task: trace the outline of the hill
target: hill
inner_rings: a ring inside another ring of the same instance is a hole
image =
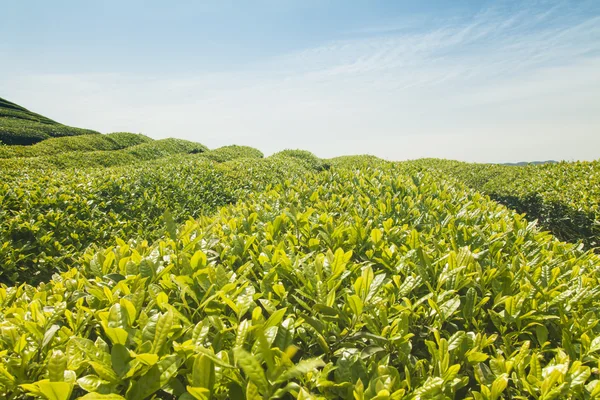
[[[83,146],[75,150],[68,150],[63,146],[52,146],[56,150],[63,150],[50,155],[33,157],[21,157],[0,159],[0,169],[13,170],[25,169],[32,170],[48,169],[53,170],[73,168],[94,168],[130,165],[145,161],[154,160],[178,154],[195,154],[207,152],[207,148],[201,144],[180,139],[168,139],[154,140],[144,136],[128,141],[129,145],[123,148],[116,148],[105,150],[100,146],[100,150],[87,150]],[[88,146],[92,144],[103,145],[107,142],[96,140],[104,138],[112,139],[111,135],[93,135],[94,141],[86,140],[80,140],[78,144]],[[70,138],[56,138],[57,143],[62,143],[61,139],[72,139]],[[91,139],[92,135],[90,135],[84,139]],[[137,140],[142,142],[135,145]],[[38,146],[45,143],[41,142]]]
[[[21,106],[0,97],[0,144],[11,145],[30,145],[44,140],[53,137],[74,136],[92,134],[98,134],[98,132],[91,130],[72,127],[64,125],[44,116],[33,112]]]
[[[27,146],[20,145],[4,146],[0,146],[0,159],[19,158],[26,158],[50,156],[62,153],[119,150],[144,143],[154,141],[145,135],[122,132],[103,135],[86,135],[66,137],[52,138]]]
[[[0,398],[19,399],[28,396],[57,400],[94,399],[349,399],[595,399],[600,391],[597,375],[600,346],[600,257],[557,239],[513,211],[433,168],[413,163],[391,163],[371,157],[345,157],[324,161],[304,151],[284,151],[267,158],[251,157],[253,150],[234,147],[212,154],[221,164],[202,154],[184,154],[121,167],[99,168],[90,171],[58,170],[52,174],[17,173],[0,169],[0,175],[20,177],[0,186],[0,248],[2,271],[0,290]]]
[[[29,397],[58,400],[211,399],[347,399],[600,399],[600,258],[596,251],[600,236],[600,162],[550,163],[542,165],[508,166],[427,159],[394,163],[371,156],[347,156],[324,160],[305,150],[284,150],[267,157],[255,148],[231,145],[211,150],[200,144],[178,139],[154,140],[143,135],[116,133],[47,138],[33,145],[0,145],[0,398],[17,400]],[[62,125],[3,100],[6,121],[57,127]]]

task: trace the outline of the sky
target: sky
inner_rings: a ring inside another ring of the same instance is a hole
[[[507,162],[545,160],[592,160],[600,158],[600,1],[519,1],[435,0],[423,1],[381,0],[127,1],[0,0],[0,96],[65,124],[108,132],[124,131],[142,133],[156,139],[173,137],[196,141],[213,148],[233,144],[254,146],[268,155],[284,149],[306,149],[323,158],[352,154],[370,154],[394,161],[430,157],[480,162]]]

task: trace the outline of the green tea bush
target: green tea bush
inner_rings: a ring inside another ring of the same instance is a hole
[[[521,167],[486,164],[473,164],[442,160],[420,160],[415,163],[427,168],[439,170],[452,176],[472,187],[487,194],[492,198],[522,213],[526,213],[530,220],[537,219],[541,226],[562,240],[582,243],[588,248],[598,248],[600,244],[600,161],[590,162],[557,163],[551,164],[520,166]]]
[[[52,137],[74,136],[78,135],[95,134],[99,133],[94,131],[66,126],[58,123],[50,119],[30,111],[16,104],[0,98],[0,143],[8,145],[30,145]]]
[[[284,150],[269,156],[275,158],[294,158],[302,161],[309,168],[319,170],[329,169],[329,164],[316,156],[310,152],[305,150]]]
[[[244,158],[263,158],[264,154],[260,151],[254,148],[246,146],[230,145],[211,150],[205,153],[204,156],[209,159],[218,162],[223,162],[230,161],[235,159]]]
[[[49,124],[29,121],[25,120],[8,118],[0,118],[0,141],[8,145],[30,145],[52,137],[74,136],[79,135],[98,134],[98,132],[85,129],[71,127],[59,124]]]
[[[87,135],[55,138],[51,138],[35,144],[27,146],[5,146],[0,149],[0,158],[31,157],[47,156],[57,154],[76,151],[85,152],[97,151],[118,150],[153,141],[152,139],[144,135],[129,133],[113,133],[104,135]]]
[[[59,171],[54,169],[42,170],[1,170],[0,199],[0,281],[7,282],[24,281],[32,283],[47,279],[55,272],[70,267],[90,244],[105,246],[113,243],[115,237],[137,236],[150,240],[157,239],[163,231],[162,214],[169,208],[175,221],[182,222],[189,218],[213,212],[219,207],[236,201],[247,193],[265,188],[267,184],[274,183],[285,177],[306,171],[301,165],[279,160],[260,160],[244,159],[218,165],[195,155],[173,157],[150,163],[135,163],[121,168]]]
[[[26,284],[0,288],[0,394],[8,400],[30,395],[50,399],[257,399],[280,398],[319,399],[590,399],[599,397],[600,312],[599,257],[553,238],[513,212],[474,191],[430,173],[412,174],[399,165],[309,171],[271,184],[216,213],[178,226],[167,218],[167,236],[153,244],[141,240],[121,241],[106,249],[90,249],[79,264],[36,287]],[[267,160],[254,163],[271,168]]]
[[[143,138],[140,144],[118,150],[84,151],[78,151],[62,152],[47,156],[24,158],[0,159],[0,169],[13,170],[20,170],[24,169],[35,170],[45,169],[50,170],[73,168],[92,168],[120,166],[134,164],[139,162],[158,159],[178,154],[203,153],[208,149],[200,144],[178,139],[165,139],[145,142]],[[125,137],[121,135],[120,140],[124,141]]]

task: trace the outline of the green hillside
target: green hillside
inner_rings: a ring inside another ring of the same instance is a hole
[[[47,138],[33,145],[0,145],[0,399],[90,400],[327,399],[383,400],[454,399],[485,400],[516,399],[600,399],[600,256],[597,252],[600,222],[600,161],[519,166],[476,164],[430,159],[391,163],[369,155],[322,159],[305,150],[284,150],[267,157],[253,147],[232,145],[211,150],[200,144],[178,139],[154,140],[143,135],[118,133]],[[6,121],[53,126],[62,126],[3,100]]]
[[[419,163],[391,163],[370,156],[344,157],[324,161],[306,151],[284,151],[268,158],[237,157],[217,163],[203,153],[178,155],[121,167],[55,170],[53,174],[33,174],[29,168],[16,180],[6,169],[0,196],[2,285],[0,291],[0,395],[8,400],[33,396],[49,399],[230,399],[234,398],[389,399],[596,398],[600,390],[596,369],[600,360],[600,257],[539,230],[524,217],[450,177]],[[219,152],[238,154],[253,152],[235,148]]]
[[[178,154],[195,154],[202,153],[208,150],[205,146],[197,143],[179,139],[169,139],[153,140],[142,136],[132,141],[130,136],[126,142],[130,144],[141,142],[140,144],[132,145],[122,148],[115,145],[113,150],[85,151],[83,145],[76,150],[71,150],[64,146],[53,146],[53,150],[63,150],[46,156],[32,157],[23,157],[0,159],[0,169],[12,170],[25,169],[44,169],[89,168],[108,167],[134,164],[139,162],[158,159]],[[84,141],[80,139],[78,144],[85,144],[85,147],[98,144],[100,148],[110,146],[102,146],[111,143],[110,135],[106,135],[110,140],[102,141],[85,137]],[[94,135],[101,138],[106,136]],[[60,138],[56,141],[66,138]]]
[[[98,132],[86,129],[76,128],[64,125],[28,110],[23,107],[4,99],[0,98],[0,144],[11,145],[30,145],[52,137],[74,136],[92,134],[98,134]]]
[[[124,133],[119,132],[103,135],[87,135],[53,138],[51,138],[35,144],[26,146],[0,146],[0,159],[23,157],[29,158],[32,157],[49,156],[62,153],[71,152],[84,152],[99,151],[118,150],[152,141],[153,139],[140,134]]]

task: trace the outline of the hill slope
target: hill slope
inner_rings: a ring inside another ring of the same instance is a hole
[[[0,159],[19,158],[27,158],[49,156],[70,152],[86,152],[108,150],[119,150],[144,143],[153,141],[153,139],[140,134],[121,132],[117,132],[104,135],[85,135],[70,137],[65,137],[51,138],[35,144],[26,146],[0,146]]]
[[[309,152],[285,151],[267,158],[242,158],[218,164],[196,154],[120,168],[96,170],[89,173],[24,174],[17,185],[0,183],[0,218],[10,218],[0,229],[11,229],[0,240],[4,278],[21,275],[27,283],[0,287],[0,398],[21,399],[27,395],[53,399],[289,399],[595,399],[600,389],[597,374],[600,345],[600,257],[554,238],[519,215],[454,179],[410,163],[390,163],[367,157],[343,157],[323,163]],[[243,151],[223,148],[218,156]],[[44,281],[35,287],[30,284],[36,277]]]
[[[15,145],[30,145],[52,137],[73,136],[89,134],[98,134],[98,132],[86,129],[77,128],[64,125],[57,122],[46,117],[30,111],[23,107],[2,98],[0,98],[0,144]]]

